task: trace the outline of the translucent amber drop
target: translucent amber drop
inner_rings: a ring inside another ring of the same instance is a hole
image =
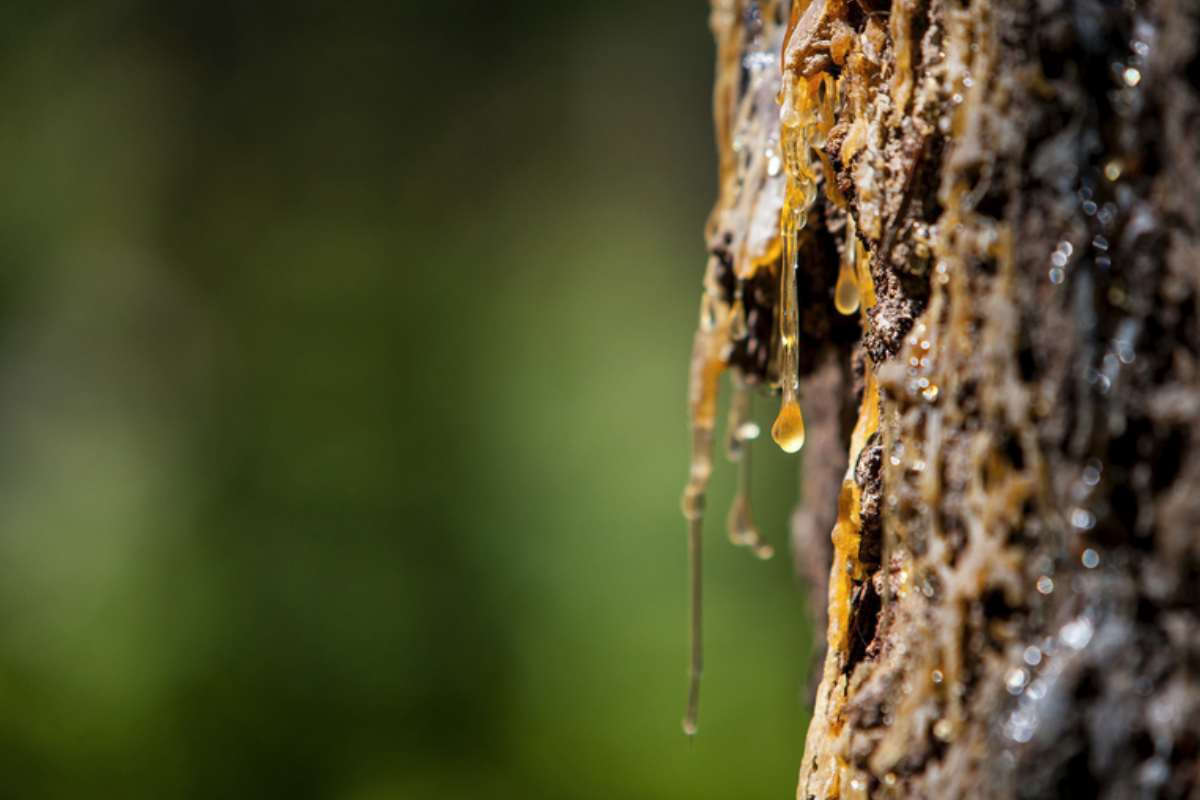
[[[835,307],[842,314],[849,315],[858,310],[861,300],[860,294],[858,264],[858,244],[853,216],[847,215],[845,248],[835,289]]]
[[[774,440],[785,452],[794,453],[798,451],[803,447],[805,440],[805,428],[800,407],[797,401],[792,398],[784,402],[772,428],[772,436]]]
[[[840,268],[835,291],[835,307],[841,314],[848,315],[855,313],[858,309],[860,304],[860,296],[854,268],[848,261],[843,261]]]

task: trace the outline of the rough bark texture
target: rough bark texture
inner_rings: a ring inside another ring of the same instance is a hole
[[[834,540],[828,592],[829,644],[801,768],[798,797],[1200,797],[1200,147],[1200,4],[1183,0],[1108,3],[1097,0],[796,0],[782,45],[783,83],[832,79],[832,114],[810,140],[822,185],[798,258],[802,399],[809,420],[808,483],[795,523],[795,541]],[[870,262],[860,337],[848,342],[828,316],[848,219]],[[726,49],[764,47],[745,22],[726,36]],[[763,16],[756,2],[716,4],[733,21]],[[826,546],[805,546],[799,556],[830,564]],[[772,380],[776,361],[761,357],[756,374]]]
[[[858,459],[854,478],[863,491],[862,519],[880,518],[878,545],[864,522],[861,548],[880,548],[887,558],[857,583],[850,613],[858,640],[845,652],[832,652],[805,755],[799,796],[1186,796],[1196,791],[1200,734],[1200,451],[1196,446],[1199,389],[1197,311],[1200,239],[1194,8],[1175,2],[1149,2],[1142,9],[1088,2],[992,3],[930,3],[893,7],[909,21],[888,28],[911,35],[916,100],[906,110],[884,91],[873,98],[880,114],[896,108],[907,115],[880,130],[883,224],[870,267],[879,296],[863,341],[878,376],[882,405],[879,429]],[[918,258],[915,231],[936,225],[931,258]],[[884,52],[881,81],[896,61]]]

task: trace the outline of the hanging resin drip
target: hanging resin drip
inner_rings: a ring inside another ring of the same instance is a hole
[[[781,407],[772,429],[772,437],[785,452],[794,453],[801,449],[805,440],[804,422],[798,399],[798,346],[799,324],[796,273],[798,266],[798,235],[807,222],[808,214],[817,197],[816,180],[809,163],[809,136],[813,123],[810,83],[789,74],[785,76],[780,116],[781,132],[787,176],[787,187],[781,217],[782,256],[779,307],[780,383],[782,394]]]
[[[702,661],[702,533],[707,489],[713,466],[713,437],[720,378],[735,353],[751,356],[751,374],[743,376],[735,370],[735,391],[727,452],[739,469],[739,489],[728,518],[731,539],[764,557],[770,553],[753,521],[750,506],[750,441],[759,433],[749,417],[750,397],[748,383],[763,381],[769,368],[766,358],[776,351],[753,323],[771,310],[760,308],[760,270],[772,274],[779,261],[779,218],[787,186],[775,103],[781,88],[780,59],[790,3],[713,2],[710,20],[717,43],[717,75],[714,90],[714,114],[719,155],[719,195],[704,231],[711,255],[705,275],[700,324],[695,335],[689,374],[689,405],[692,451],[687,485],[683,493],[682,510],[687,522],[690,581],[690,649],[688,703],[682,726],[688,736],[697,733]]]
[[[688,482],[682,498],[682,512],[688,524],[689,569],[691,586],[690,599],[690,652],[688,701],[682,728],[687,735],[694,735],[698,728],[699,689],[702,671],[702,530],[707,488],[713,465],[712,450],[720,377],[726,366],[723,353],[730,323],[729,310],[716,299],[712,280],[705,280],[708,288],[702,298],[700,323],[695,334],[689,377],[689,410],[692,439],[692,448]],[[713,274],[710,264],[709,277]]]
[[[781,408],[772,427],[772,438],[785,452],[794,453],[801,449],[805,440],[805,430],[802,413],[798,401],[798,315],[796,291],[795,231],[793,223],[793,230],[785,235],[783,274],[781,280],[780,343],[781,347],[780,378],[782,393]]]
[[[860,296],[858,270],[858,247],[854,219],[847,214],[846,231],[846,239],[843,257],[841,261],[834,297],[835,306],[839,313],[846,315],[854,314],[860,306]]]
[[[727,455],[730,461],[736,463],[739,467],[737,490],[727,518],[727,527],[732,544],[749,547],[758,558],[767,559],[773,556],[774,550],[763,538],[753,519],[751,508],[751,445],[760,433],[759,427],[751,418],[752,395],[749,387],[735,372],[733,376],[734,392],[728,420]]]

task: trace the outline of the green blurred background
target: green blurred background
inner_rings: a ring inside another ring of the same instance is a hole
[[[680,731],[686,664],[685,534],[677,503],[686,473],[685,377],[704,256],[701,228],[715,192],[710,106],[713,51],[704,2],[215,2],[10,0],[0,12],[0,148],[6,175],[0,217],[0,434],[0,796],[18,798],[603,798],[792,797],[802,743],[811,634],[786,555],[764,564],[727,544],[719,527],[733,487],[725,464],[715,480],[707,551],[708,647],[701,734],[691,745]],[[755,494],[760,522],[778,546],[795,493],[796,463],[759,442]]]

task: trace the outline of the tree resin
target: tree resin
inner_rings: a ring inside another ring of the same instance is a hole
[[[799,378],[798,350],[799,324],[796,272],[798,265],[798,235],[807,223],[808,215],[817,198],[817,185],[809,154],[810,135],[816,126],[816,84],[806,79],[798,79],[790,73],[784,78],[780,112],[781,130],[787,186],[780,222],[782,249],[779,307],[779,344],[780,356],[779,379],[782,396],[780,410],[772,428],[772,438],[785,452],[794,453],[801,449],[805,440],[805,428],[798,398]]]

